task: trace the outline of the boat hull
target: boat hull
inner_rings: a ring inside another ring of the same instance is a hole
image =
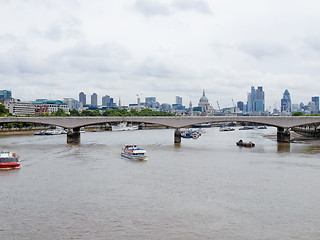
[[[0,163],[0,170],[3,170],[16,169],[20,168],[20,163],[18,162],[14,162],[10,163]]]
[[[250,143],[249,141],[249,143],[243,142],[236,142],[236,145],[242,147],[246,147],[250,148],[255,146],[255,144],[254,143]]]
[[[132,160],[141,161],[145,161],[147,160],[147,156],[137,156],[128,154],[124,152],[123,153],[122,151],[121,156]]]

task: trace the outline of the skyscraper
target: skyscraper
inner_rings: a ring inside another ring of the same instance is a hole
[[[247,111],[250,112],[264,112],[265,110],[265,95],[262,87],[260,85],[257,90],[252,86],[251,89],[251,91],[252,92],[248,93],[247,102]]]
[[[289,91],[286,89],[283,95],[283,98],[281,100],[281,112],[284,112],[291,113],[291,99]]]
[[[80,102],[84,105],[82,106],[86,105],[86,94],[84,92],[80,92],[79,95],[79,102]]]
[[[181,105],[182,105],[182,97],[178,96],[176,96],[176,104]]]
[[[110,102],[110,96],[108,95],[106,95],[102,97],[102,106],[108,106],[109,108]]]
[[[243,111],[244,109],[244,103],[242,101],[238,101],[237,104],[237,109],[238,107],[240,111]]]
[[[254,111],[257,112],[264,112],[265,110],[265,98],[263,88],[260,86],[255,92],[254,107]]]
[[[148,108],[155,108],[156,104],[156,97],[146,97],[145,100],[145,106]]]
[[[8,90],[0,90],[0,99],[11,99],[12,97],[12,92]]]
[[[91,96],[91,106],[96,107],[97,105],[97,94],[95,93],[94,92]]]
[[[319,111],[319,97],[317,96],[313,97],[312,98],[312,102],[316,103],[315,104],[315,108],[316,106],[315,111]]]

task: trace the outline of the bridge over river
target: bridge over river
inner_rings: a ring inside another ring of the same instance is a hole
[[[68,129],[67,140],[68,143],[75,143],[80,142],[80,128],[85,126],[118,122],[127,122],[151,124],[156,124],[165,126],[176,129],[174,136],[175,142],[181,142],[181,136],[179,130],[180,128],[189,127],[196,124],[226,122],[242,122],[253,123],[277,127],[277,140],[280,142],[290,142],[290,128],[294,127],[320,123],[320,117],[316,116],[183,116],[161,117],[137,117],[127,116],[125,117],[0,117],[0,123],[17,123],[21,122],[36,123],[59,126]]]

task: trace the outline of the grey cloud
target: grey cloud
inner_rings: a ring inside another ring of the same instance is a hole
[[[209,6],[206,1],[200,0],[178,0],[173,3],[173,4],[175,7],[181,10],[192,10],[200,12],[206,14],[211,14],[212,12]]]
[[[0,73],[13,74],[17,73],[20,74],[42,74],[46,73],[50,71],[49,66],[47,66],[45,62],[37,57],[32,50],[25,47],[20,46],[16,46],[10,49],[0,56]]]
[[[31,30],[31,34],[33,35],[42,37],[48,40],[54,41],[58,41],[66,39],[77,39],[82,38],[83,34],[78,28],[74,27],[64,27],[57,23],[55,23],[51,25],[47,28],[48,29],[42,30],[34,28]]]
[[[143,61],[137,68],[135,72],[136,75],[143,77],[163,78],[168,78],[174,74],[175,70],[169,65],[162,61],[158,61],[158,60],[152,57],[149,57]]]
[[[45,31],[43,35],[48,39],[56,41],[61,39],[63,36],[63,32],[60,26],[56,25],[52,25],[47,31]]]
[[[305,47],[310,50],[315,51],[318,53],[320,52],[320,41],[319,43],[320,38],[316,36],[312,36],[314,37],[309,37],[305,39],[304,39],[303,43],[303,47]]]
[[[0,42],[4,41],[7,42],[16,42],[17,40],[17,39],[14,35],[10,34],[4,34],[0,35]]]
[[[244,44],[240,46],[239,49],[240,50],[254,57],[259,60],[265,57],[272,57],[279,56],[282,54],[287,52],[288,50],[286,47],[278,45],[257,44],[256,44]]]
[[[121,47],[114,44],[105,44],[97,46],[88,44],[82,44],[72,48],[66,49],[57,54],[53,55],[48,58],[48,62],[53,65],[57,67],[59,71],[74,71],[72,70],[87,72],[105,72],[120,71],[124,68],[126,63],[130,60],[130,53],[125,49]]]
[[[168,15],[170,14],[170,10],[168,5],[158,2],[160,1],[150,0],[138,0],[135,2],[135,6],[134,6],[136,10],[148,16],[155,15]]]
[[[162,16],[166,16],[172,14],[175,10],[186,11],[191,10],[202,13],[207,14],[211,14],[212,12],[208,4],[203,0],[177,0],[172,3],[160,3],[159,1],[153,0],[136,0],[135,5],[135,9],[143,14],[147,16],[153,16],[157,15]]]

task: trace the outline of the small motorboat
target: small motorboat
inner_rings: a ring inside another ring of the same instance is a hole
[[[7,151],[0,151],[0,170],[4,170],[20,168],[20,164],[19,157],[16,153],[12,153]]]
[[[235,131],[235,129],[230,127],[220,127],[220,129],[218,130],[223,131]]]
[[[245,126],[238,129],[241,130],[251,130],[255,128],[252,126]]]
[[[186,130],[182,130],[181,132],[181,136],[182,138],[197,139],[201,136],[201,132],[197,130],[187,129]]]
[[[250,141],[251,142],[243,142],[243,140],[240,140],[237,142],[236,143],[237,146],[246,147],[253,147],[256,145],[254,143]]]
[[[125,145],[122,150],[121,152],[121,156],[134,160],[145,161],[147,160],[146,152],[147,151],[143,149],[138,147],[137,145]]]
[[[42,130],[39,132],[35,132],[34,135],[45,135],[46,133],[46,131]]]

